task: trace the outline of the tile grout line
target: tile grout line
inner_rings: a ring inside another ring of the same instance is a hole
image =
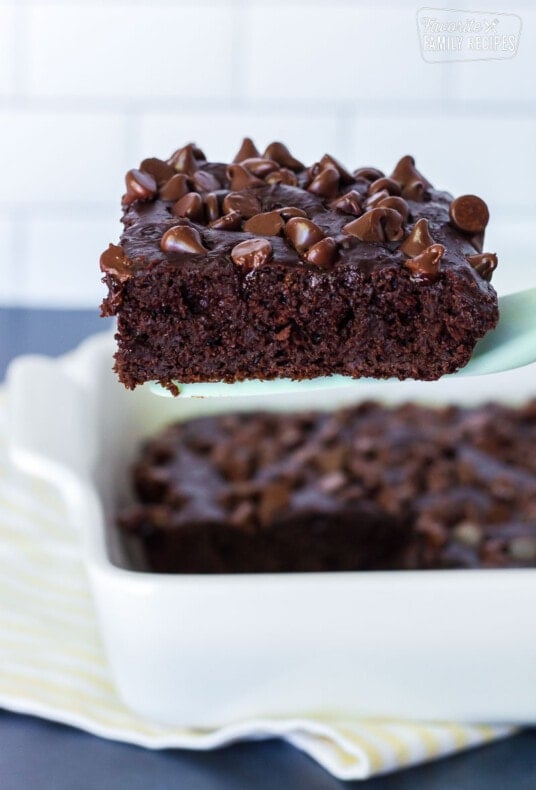
[[[287,97],[260,99],[239,95],[224,99],[215,98],[195,99],[180,96],[132,98],[65,95],[61,96],[32,96],[25,92],[14,96],[0,96],[0,111],[69,114],[75,115],[93,113],[109,115],[118,115],[122,113],[134,113],[138,115],[165,114],[176,114],[179,101],[181,114],[206,116],[213,114],[230,114],[240,112],[281,115],[289,117],[332,116],[334,102],[328,98],[299,100]],[[504,104],[499,107],[492,99],[468,100],[456,96],[451,83],[447,79],[447,86],[442,88],[441,98],[405,100],[402,109],[393,110],[393,101],[398,97],[382,100],[357,98],[335,102],[336,111],[351,112],[358,108],[362,117],[387,116],[394,115],[404,118],[420,115],[426,118],[431,112],[458,113],[463,117],[484,118],[504,118]],[[506,105],[510,117],[531,120],[536,119],[536,101],[512,101]],[[26,78],[19,77],[22,89],[26,90]]]

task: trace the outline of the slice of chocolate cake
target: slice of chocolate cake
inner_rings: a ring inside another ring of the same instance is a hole
[[[467,568],[536,567],[536,400],[518,409],[493,404],[467,409],[452,407],[437,409],[409,404],[390,409],[372,402],[332,413],[282,414],[253,413],[204,418],[171,426],[147,442],[132,470],[137,502],[121,511],[118,524],[129,542],[133,535],[141,546],[149,569],[160,572],[201,573]]]
[[[330,375],[435,379],[467,364],[476,342],[498,322],[497,296],[489,281],[498,261],[493,253],[482,253],[483,234],[489,217],[485,202],[471,194],[452,199],[448,193],[436,191],[416,169],[412,156],[402,158],[389,177],[369,166],[351,172],[327,154],[309,168],[294,158],[282,143],[273,143],[261,154],[247,137],[232,164],[209,163],[193,143],[175,152],[169,160],[147,159],[127,174],[123,221],[125,228],[119,245],[111,245],[100,258],[108,291],[101,313],[118,316],[116,370],[121,381],[129,388],[153,379],[176,393],[176,383],[285,378],[304,379]]]

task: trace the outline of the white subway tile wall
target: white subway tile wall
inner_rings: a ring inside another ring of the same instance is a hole
[[[98,262],[100,254],[107,245],[107,240],[113,240],[117,234],[117,219],[110,213],[110,217],[91,216],[87,218],[74,217],[67,221],[52,217],[30,219],[26,228],[27,280],[25,284],[25,304],[35,306],[54,306],[58,304],[58,287],[61,287],[62,303],[74,307],[96,307],[102,299],[106,290],[100,281]],[[58,258],[63,268],[58,270]],[[51,277],[52,271],[57,276]]]
[[[1,200],[19,210],[27,206],[35,205],[39,208],[46,208],[47,203],[66,203],[70,212],[77,210],[77,204],[109,204],[117,201],[117,195],[122,186],[122,176],[128,165],[124,144],[127,122],[123,115],[114,111],[104,113],[61,110],[55,112],[24,108],[0,110],[0,127],[2,131],[2,144],[0,148]]]
[[[346,102],[354,106],[361,101],[385,101],[397,104],[405,99],[425,101],[441,98],[444,65],[433,70],[421,59],[417,43],[415,11],[404,5],[386,7],[372,1],[367,3],[321,5],[304,8],[302,4],[288,3],[274,13],[267,13],[267,4],[250,4],[245,21],[249,34],[244,40],[245,58],[245,88],[248,95],[276,100],[282,98],[319,100],[331,102]],[[268,41],[277,42],[278,56],[271,63],[265,46]]]
[[[517,54],[514,58],[504,61],[483,61],[472,63],[456,63],[453,76],[457,83],[456,94],[463,100],[469,102],[490,101],[502,106],[505,113],[509,111],[511,105],[515,103],[524,104],[534,102],[535,96],[534,78],[536,69],[536,9],[522,5],[518,8],[512,8],[522,19],[521,45]],[[473,8],[473,3],[468,4]]]
[[[494,222],[490,224],[489,229],[486,234],[486,247],[493,251],[498,251],[500,259],[500,264],[493,277],[493,283],[499,294],[512,293],[530,287],[536,287],[536,260],[530,249],[535,230],[534,220],[510,218],[504,218],[499,214]]]
[[[261,149],[274,139],[282,139],[304,161],[315,161],[326,149],[342,157],[346,152],[346,147],[339,134],[339,120],[336,114],[323,113],[312,108],[307,112],[297,113],[292,110],[284,113],[273,107],[271,112],[260,109],[233,111],[216,109],[194,114],[174,111],[159,114],[147,113],[140,122],[139,140],[134,159],[142,159],[149,151],[172,152],[181,143],[192,139],[198,141],[209,158],[224,161],[231,161],[237,152],[244,134],[252,134]]]
[[[14,8],[10,6],[0,6],[0,95],[10,95],[14,91],[15,63],[14,51],[15,37],[15,17]]]
[[[70,6],[45,2],[33,7],[29,15],[28,58],[28,93],[37,97],[80,97],[126,99],[163,98],[226,98],[232,95],[233,53],[235,49],[235,13],[224,3],[178,3],[174,6],[149,3],[143,5],[76,3]]]
[[[536,235],[536,87],[536,13],[528,0],[507,9],[522,16],[523,28],[518,55],[512,61],[428,64],[420,56],[415,13],[421,4],[407,0],[177,0],[70,0],[0,0],[0,304],[96,307],[103,294],[98,271],[98,254],[120,234],[119,207],[124,172],[148,154],[165,156],[184,142],[195,139],[212,159],[232,158],[244,133],[252,135],[261,147],[273,139],[285,139],[299,158],[312,163],[328,150],[351,166],[373,164],[389,170],[401,154],[414,153],[419,166],[436,186],[456,193],[475,192],[489,201],[492,217],[485,246],[498,253],[501,263],[494,280],[502,292],[536,284],[536,260],[531,256],[532,240]],[[490,0],[471,0],[470,8],[489,10]]]
[[[512,117],[503,113],[500,117],[476,114],[469,107],[460,115],[436,117],[421,110],[409,113],[402,107],[398,113],[375,114],[356,118],[352,125],[350,161],[362,159],[378,162],[378,167],[389,169],[393,160],[408,152],[415,154],[418,165],[434,185],[457,194],[475,193],[482,196],[489,204],[494,217],[498,211],[523,210],[528,205],[536,206],[536,197],[531,176],[536,175],[536,117]]]

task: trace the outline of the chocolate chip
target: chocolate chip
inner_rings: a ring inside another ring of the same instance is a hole
[[[269,145],[264,152],[264,157],[274,160],[281,166],[289,169],[293,171],[299,171],[304,169],[304,165],[300,161],[293,157],[288,148],[283,143],[275,141]]]
[[[385,174],[380,170],[375,168],[369,167],[363,167],[358,169],[353,172],[353,176],[355,180],[359,180],[374,181],[385,176]]]
[[[155,157],[144,159],[141,163],[139,169],[152,175],[158,186],[160,186],[169,180],[173,176],[175,172],[173,167],[165,161]]]
[[[159,195],[164,200],[176,201],[178,200],[190,191],[189,180],[186,174],[176,173],[161,187]]]
[[[247,220],[243,227],[244,231],[258,235],[265,236],[276,236],[280,234],[284,226],[284,222],[280,214],[276,210],[268,212],[261,213],[254,216]]]
[[[263,264],[269,260],[272,254],[272,244],[266,239],[262,238],[245,240],[234,247],[231,252],[231,258],[236,265],[243,266],[247,268],[255,268]]]
[[[346,475],[341,471],[335,471],[328,473],[319,478],[318,482],[318,486],[324,493],[331,494],[335,493],[343,488],[348,482]]]
[[[343,213],[359,217],[362,213],[361,196],[357,191],[351,190],[333,201],[330,205],[334,209]]]
[[[304,255],[304,259],[309,263],[322,267],[331,265],[335,260],[337,253],[337,245],[334,239],[330,237],[322,239],[312,246],[308,250]]]
[[[307,190],[312,193],[324,197],[332,197],[338,193],[340,177],[338,171],[333,165],[325,165],[318,173],[307,187]]]
[[[259,157],[253,157],[243,160],[240,164],[255,175],[262,179],[269,174],[279,169],[278,163],[271,159]]]
[[[290,499],[290,491],[288,481],[274,481],[266,484],[262,490],[257,512],[259,522],[261,526],[268,526],[279,512],[286,507]]]
[[[266,183],[271,184],[281,183],[292,186],[298,186],[298,179],[294,172],[286,168],[280,168],[279,170],[272,172],[266,176],[265,181]]]
[[[431,183],[415,168],[415,161],[413,157],[409,155],[406,155],[399,160],[390,177],[399,183],[403,190],[407,186],[417,181],[422,183],[426,189],[431,188]]]
[[[174,168],[178,172],[184,173],[188,175],[192,175],[198,170],[198,164],[194,152],[196,148],[194,144],[190,143],[174,152],[168,161]]]
[[[223,210],[226,212],[233,210],[238,212],[243,218],[248,218],[260,213],[262,209],[260,201],[254,194],[237,192],[229,192],[225,197],[223,201]]]
[[[484,279],[489,282],[492,278],[493,273],[497,267],[498,263],[498,259],[496,253],[479,253],[481,254],[467,255],[466,258],[471,265],[480,275]]]
[[[402,195],[405,199],[417,202],[423,202],[429,197],[429,193],[423,181],[418,180],[414,180],[405,185],[402,189]]]
[[[343,184],[348,184],[353,183],[354,179],[347,169],[336,159],[332,155],[326,154],[321,158],[320,163],[321,167],[323,168],[329,165],[334,167],[338,172],[340,179]]]
[[[457,229],[467,233],[476,234],[483,232],[488,224],[489,218],[489,211],[485,202],[480,198],[474,195],[462,195],[451,202],[449,209],[449,214],[451,222]]]
[[[256,187],[260,186],[264,186],[264,182],[257,177],[240,164],[232,164],[227,167],[226,174],[230,182],[230,186],[231,190],[238,190]]]
[[[384,230],[386,241],[399,241],[404,238],[404,220],[401,214],[393,208],[381,208],[377,211],[386,211],[387,213],[384,223]]]
[[[208,192],[204,197],[205,208],[206,218],[209,223],[214,221],[220,216],[220,212],[218,196],[215,192]]]
[[[201,149],[194,143],[191,144],[193,154],[196,160],[201,161],[205,161],[208,159],[207,158],[202,149]]]
[[[254,157],[258,157],[261,155],[250,137],[244,137],[240,148],[238,152],[232,161],[235,163],[241,163],[243,160]]]
[[[536,537],[528,535],[524,536],[517,536],[512,539],[509,546],[509,553],[513,558],[522,562],[531,562],[536,560]]]
[[[102,272],[113,275],[119,282],[124,282],[129,279],[132,273],[132,262],[125,254],[121,246],[110,244],[108,249],[104,251],[100,257],[100,268]]]
[[[164,234],[160,242],[160,247],[164,252],[175,253],[202,254],[206,253],[207,251],[202,242],[200,234],[196,229],[186,225],[180,225],[169,228]]]
[[[342,227],[342,232],[356,237],[363,241],[370,242],[375,242],[396,241],[402,238],[404,232],[402,226],[403,222],[403,218],[398,212],[390,208],[374,208]]]
[[[307,183],[309,183],[320,173],[323,168],[318,160],[317,162],[306,168],[306,175]]]
[[[435,244],[435,240],[431,236],[427,219],[422,218],[417,221],[410,233],[400,246],[400,250],[409,257],[414,257],[422,252],[430,246]]]
[[[127,193],[122,201],[127,205],[137,200],[149,200],[155,197],[157,190],[157,184],[154,177],[150,174],[141,170],[131,169],[126,174],[125,178]]]
[[[391,196],[385,188],[379,191],[366,198],[365,203],[365,207],[368,211],[368,209],[377,207],[381,202]]]
[[[230,524],[234,527],[239,529],[248,531],[254,527],[255,521],[255,507],[252,501],[243,500],[233,509],[228,518]]]
[[[333,447],[327,446],[322,447],[315,459],[315,463],[319,470],[325,473],[329,473],[341,470],[344,466],[347,453],[343,443],[336,443]],[[335,421],[335,424],[326,424],[330,434],[333,430],[333,438],[327,441],[333,441],[333,439],[338,438],[338,427]]]
[[[210,228],[217,230],[235,231],[240,229],[241,221],[241,217],[239,213],[235,211],[232,211],[216,219],[210,223]]]
[[[484,237],[484,232],[482,232],[477,234],[473,234],[467,237],[467,240],[475,250],[479,253],[483,251]]]
[[[173,205],[172,210],[172,214],[175,216],[187,218],[195,222],[202,222],[204,219],[204,207],[203,200],[199,194],[195,192],[189,192]]]
[[[285,234],[298,253],[304,253],[325,236],[323,232],[315,223],[308,219],[299,217],[293,217],[285,224]]]
[[[440,262],[445,252],[445,247],[440,244],[433,244],[415,257],[406,261],[403,265],[412,272],[414,280],[425,280],[429,282],[433,282],[438,278],[439,272]]]
[[[409,214],[409,207],[404,198],[397,196],[388,196],[383,198],[375,205],[378,207],[392,208],[399,212],[403,218],[404,223],[408,220]]]
[[[294,217],[307,217],[306,212],[299,208],[291,206],[288,206],[277,209],[277,210],[286,221]]]
[[[401,192],[400,185],[394,179],[386,177],[382,177],[370,183],[367,194],[370,196],[380,191],[385,190],[390,195],[400,196]]]
[[[482,526],[469,521],[461,521],[452,528],[452,537],[459,542],[474,547],[478,546],[483,536]]]
[[[432,187],[430,183],[415,167],[415,160],[409,155],[401,158],[390,177],[400,184],[402,197],[411,200],[419,202],[426,200],[429,196],[428,190]]]
[[[221,185],[214,175],[205,170],[197,170],[191,177],[196,189],[201,192],[210,192],[221,188]]]

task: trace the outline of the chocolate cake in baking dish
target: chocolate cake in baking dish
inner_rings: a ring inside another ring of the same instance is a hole
[[[132,469],[136,502],[119,513],[120,531],[139,540],[149,569],[160,572],[201,573],[536,567],[536,400],[519,409],[494,404],[470,408],[431,408],[409,404],[390,409],[372,402],[331,413],[280,414],[254,413],[202,418],[170,426],[146,443]]]

